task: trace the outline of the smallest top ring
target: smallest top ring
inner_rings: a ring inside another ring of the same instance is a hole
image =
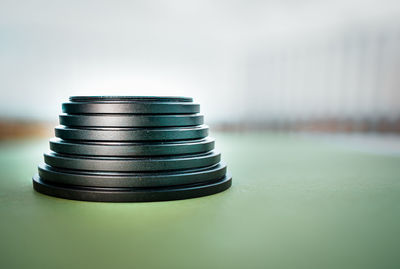
[[[68,99],[72,102],[193,102],[193,98],[188,97],[174,96],[164,96],[160,97],[152,96],[72,96]]]

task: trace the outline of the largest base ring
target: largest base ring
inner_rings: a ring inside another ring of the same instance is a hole
[[[40,193],[61,198],[76,200],[102,202],[144,202],[157,201],[178,200],[198,197],[210,195],[218,193],[228,189],[231,185],[231,176],[227,175],[223,178],[219,180],[206,183],[189,185],[183,185],[171,187],[159,188],[106,188],[84,187],[75,187],[60,185],[50,184],[41,180],[41,179],[37,174],[32,178],[34,189]]]

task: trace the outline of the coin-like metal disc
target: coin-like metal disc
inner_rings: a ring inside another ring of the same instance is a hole
[[[100,141],[158,141],[175,140],[198,139],[205,138],[208,134],[208,126],[204,125],[192,127],[183,127],[153,128],[101,128],[97,127],[85,128],[58,126],[55,129],[55,136],[66,140],[77,140]]]
[[[60,124],[67,126],[99,127],[158,127],[181,126],[194,126],[203,124],[203,115],[131,115],[124,114],[124,115],[109,114],[95,115],[68,115],[64,114],[59,116]]]
[[[99,187],[164,187],[168,186],[192,184],[214,180],[224,177],[226,173],[226,165],[219,163],[215,165],[202,168],[173,171],[169,171],[153,173],[133,173],[86,171],[77,171],[55,168],[42,163],[38,168],[39,175],[44,181],[57,184]]]
[[[177,141],[161,142],[129,143],[131,142],[99,142],[62,140],[58,138],[52,138],[50,141],[50,148],[53,152],[78,155],[99,156],[151,156],[174,155],[190,154],[207,152],[214,149],[214,139],[208,138],[197,140]]]
[[[227,189],[231,186],[231,176],[227,175],[223,178],[218,180],[205,183],[188,185],[183,185],[160,188],[112,188],[80,187],[76,186],[60,185],[43,181],[37,174],[33,178],[33,186],[35,190],[43,194],[68,199],[89,201],[106,202],[138,202],[161,201],[185,199],[198,197],[215,194],[223,191]]]
[[[51,152],[44,154],[45,163],[51,166],[60,168],[69,169],[91,171],[105,171],[128,172],[138,171],[142,172],[149,171],[161,171],[185,169],[204,167],[216,164],[220,161],[220,153],[213,151],[206,153],[175,156],[169,156],[146,158],[142,157],[131,158],[133,157],[103,157],[68,155]]]

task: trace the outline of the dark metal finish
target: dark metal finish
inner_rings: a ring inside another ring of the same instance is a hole
[[[120,101],[127,102],[191,102],[194,100],[190,97],[166,96],[72,96],[68,99],[72,102],[122,102]]]
[[[94,157],[70,155],[65,155],[57,153],[44,153],[44,159],[45,163],[54,167],[67,169],[91,171],[109,171],[124,172],[128,171],[135,172],[140,171],[144,172],[149,171],[161,171],[185,169],[197,168],[214,165],[220,161],[220,153],[213,152],[192,155],[157,157],[150,158],[106,157]]]
[[[175,140],[196,139],[205,138],[208,134],[208,126],[204,125],[191,127],[183,127],[179,128],[175,127],[163,128],[91,128],[72,128],[61,126],[55,127],[55,136],[67,140],[78,140],[101,141],[158,141]]]
[[[200,105],[188,102],[175,103],[173,102],[155,103],[133,102],[111,102],[107,103],[103,102],[90,103],[76,102],[62,104],[62,112],[70,114],[192,114],[200,112]]]
[[[51,184],[42,180],[37,174],[33,178],[33,186],[36,191],[47,195],[76,200],[103,202],[142,202],[159,201],[176,200],[192,198],[204,196],[218,193],[228,189],[231,185],[231,176],[227,175],[219,180],[199,184],[174,186],[170,187],[154,188],[106,188],[84,187]]]
[[[60,124],[67,126],[96,127],[168,127],[172,126],[176,127],[183,126],[194,126],[203,124],[203,115],[125,115],[112,114],[104,115],[66,115],[64,114],[59,116]]]
[[[220,162],[221,154],[214,151],[214,139],[208,137],[208,126],[203,125],[203,116],[196,113],[200,111],[199,104],[194,104],[192,98],[184,97],[119,96],[73,96],[68,103],[62,105],[63,114],[59,115],[60,125],[55,128],[56,137],[50,140],[51,152],[43,154],[45,163],[38,166],[39,173],[33,177],[33,186],[36,191],[49,195],[63,198],[88,201],[115,202],[137,202],[174,200],[198,197],[217,193],[225,190],[231,186],[231,176],[227,174],[226,165]]]
[[[52,167],[45,164],[39,165],[39,175],[43,180],[57,184],[99,187],[160,187],[191,184],[205,182],[222,178],[226,173],[226,164],[219,163],[215,165],[202,168],[173,171],[150,173],[138,172],[140,173],[104,172],[74,171]]]
[[[101,142],[67,141],[56,138],[52,138],[50,141],[50,148],[53,152],[78,155],[107,156],[152,156],[177,155],[199,153],[207,152],[214,149],[214,139],[208,138],[197,140],[180,141],[158,142],[138,142],[134,143],[124,142]]]

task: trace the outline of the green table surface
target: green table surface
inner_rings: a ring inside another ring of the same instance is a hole
[[[36,171],[37,164],[42,161],[42,153],[48,150],[47,141],[39,140],[4,142],[0,143],[0,268],[308,268],[400,268],[400,155],[378,154],[351,149],[337,143],[294,135],[280,135],[264,133],[214,133],[216,144],[233,177],[233,186],[227,191],[213,196],[177,201],[145,203],[100,203],[73,201],[50,197],[35,192],[32,188],[31,177]]]

